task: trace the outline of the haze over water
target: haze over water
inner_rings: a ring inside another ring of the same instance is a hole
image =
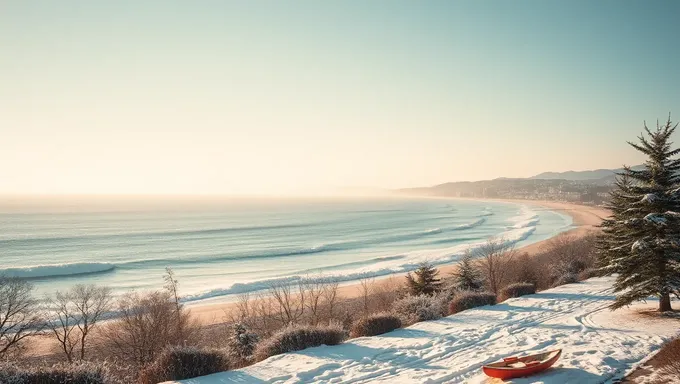
[[[3,261],[0,273],[33,278],[39,292],[48,292],[78,283],[94,283],[112,286],[117,294],[133,289],[156,289],[162,286],[162,276],[167,265],[175,270],[187,299],[193,301],[260,290],[277,281],[285,282],[304,277],[320,277],[351,281],[366,276],[380,276],[414,269],[419,262],[427,260],[436,264],[455,261],[465,249],[476,246],[494,236],[521,245],[542,240],[571,227],[571,217],[523,204],[437,199],[391,198],[359,199],[267,200],[227,200],[189,201],[182,199],[151,202],[119,202],[114,206],[83,204],[74,210],[66,205],[6,209],[0,216],[0,244]]]

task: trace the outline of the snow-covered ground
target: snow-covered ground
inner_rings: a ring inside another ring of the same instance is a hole
[[[485,377],[479,368],[484,364],[498,360],[506,356],[562,348],[562,357],[551,370],[533,377],[514,380],[513,383],[603,383],[621,377],[649,357],[666,340],[676,335],[680,327],[680,320],[639,314],[640,309],[653,309],[657,303],[652,301],[614,312],[606,308],[613,300],[610,278],[597,278],[581,283],[562,286],[533,295],[510,300],[495,306],[486,306],[434,321],[424,322],[380,336],[354,339],[338,346],[324,346],[272,357],[251,367],[180,381],[184,384],[261,383],[472,383],[494,382]]]

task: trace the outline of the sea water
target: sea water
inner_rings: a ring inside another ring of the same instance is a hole
[[[146,203],[103,205],[47,205],[23,209],[20,205],[0,210],[0,275],[24,277],[32,280],[39,295],[63,290],[75,284],[91,283],[109,286],[118,294],[131,290],[161,289],[166,266],[172,268],[180,283],[180,289],[187,302],[234,298],[236,294],[266,289],[270,284],[292,282],[302,278],[321,278],[349,282],[366,277],[403,273],[414,269],[423,261],[439,264],[456,262],[467,249],[475,249],[491,238],[520,246],[546,239],[571,227],[571,217],[530,204],[446,199],[373,198],[369,199],[323,199],[251,200],[239,199],[199,201],[165,200],[161,203]]]

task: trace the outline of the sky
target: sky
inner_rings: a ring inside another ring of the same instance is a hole
[[[652,124],[672,113],[680,121],[680,46],[678,1],[192,1],[64,1],[0,0],[0,194],[315,194],[348,187],[396,188],[432,185],[452,181],[531,176],[540,172],[612,168],[643,161],[626,143],[641,133],[644,120]]]

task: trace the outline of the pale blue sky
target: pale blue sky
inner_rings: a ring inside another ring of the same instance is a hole
[[[643,120],[664,119],[670,111],[680,118],[680,1],[662,1],[276,1],[0,1],[0,193],[169,193],[284,194],[327,190],[336,186],[409,187],[450,181],[529,176],[541,172],[616,167],[641,160],[625,143],[641,132]]]

